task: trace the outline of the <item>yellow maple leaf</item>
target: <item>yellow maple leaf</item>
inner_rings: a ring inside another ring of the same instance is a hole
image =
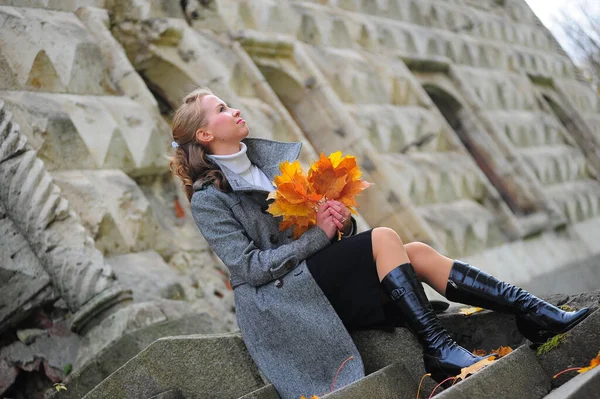
[[[463,315],[468,316],[481,311],[484,309],[480,307],[469,307],[467,308],[460,308],[458,313]]]
[[[66,386],[62,383],[56,383],[53,385],[58,393],[59,392],[62,390],[68,390]]]
[[[578,373],[584,373],[600,365],[600,351],[597,356],[592,359],[591,358],[590,364],[588,367],[582,368],[579,371],[578,369]]]
[[[460,374],[455,378],[458,380],[462,379],[466,379],[469,375],[473,374],[485,367],[489,365],[495,361],[495,356],[491,356],[478,362],[468,367],[462,368]]]
[[[477,356],[484,356],[488,353],[485,350],[481,349],[475,349],[477,350],[473,350],[472,353]]]
[[[266,210],[276,217],[283,217],[279,227],[282,231],[293,227],[292,235],[296,239],[316,223],[316,213],[319,205],[326,200],[335,200],[339,201],[349,208],[352,213],[356,214],[356,205],[355,196],[372,184],[359,179],[362,174],[356,163],[356,158],[352,156],[342,156],[342,152],[338,151],[327,157],[321,152],[319,159],[311,164],[308,175],[305,175],[299,161],[290,162],[286,161],[280,164],[281,175],[275,177],[273,182],[277,189],[268,195],[267,199],[273,201]]]

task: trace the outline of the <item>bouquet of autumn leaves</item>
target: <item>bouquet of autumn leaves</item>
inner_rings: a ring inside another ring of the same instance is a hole
[[[281,175],[275,177],[274,184],[277,189],[269,194],[268,199],[274,200],[267,209],[269,213],[276,217],[280,216],[284,217],[279,226],[281,231],[293,227],[293,236],[295,240],[310,228],[316,224],[316,215],[319,205],[328,200],[336,200],[348,207],[353,214],[357,213],[354,208],[358,206],[354,197],[372,184],[360,179],[362,173],[356,163],[356,158],[352,156],[342,157],[342,152],[338,151],[327,157],[322,152],[319,159],[311,164],[308,175],[304,173],[299,161],[290,162],[286,161],[280,164]]]

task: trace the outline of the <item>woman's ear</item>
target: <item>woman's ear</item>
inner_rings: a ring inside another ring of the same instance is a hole
[[[207,144],[214,140],[214,136],[209,132],[203,129],[198,129],[195,134],[196,138],[197,141],[201,143],[206,145]]]

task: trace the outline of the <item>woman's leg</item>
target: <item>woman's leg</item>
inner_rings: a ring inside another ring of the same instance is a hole
[[[420,280],[426,283],[439,293],[445,296],[448,279],[454,260],[442,255],[428,245],[420,242],[405,243],[405,250]]]
[[[566,312],[547,302],[540,299],[520,288],[500,280],[466,263],[451,259],[442,255],[424,243],[416,243],[405,244],[405,250],[420,280],[428,284],[449,300],[487,308],[496,311],[515,314],[517,318],[517,324],[519,329],[524,336],[533,342],[542,342],[554,335],[565,332],[583,320],[589,314],[589,309],[585,308],[575,312]]]
[[[380,281],[393,269],[400,265],[411,262],[405,250],[405,246],[395,231],[391,229],[382,227],[379,227],[372,230],[372,240],[373,256],[376,263],[377,270]]]
[[[404,249],[404,245],[399,237],[393,230],[386,228],[375,228],[371,233],[373,253],[382,287],[392,300],[393,304],[400,310],[404,319],[423,347],[425,368],[438,383],[450,376],[458,375],[463,367],[467,367],[483,359],[474,355],[457,344],[448,334],[436,316],[426,296],[420,281],[417,276]]]

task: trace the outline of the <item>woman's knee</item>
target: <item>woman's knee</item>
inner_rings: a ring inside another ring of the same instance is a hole
[[[419,263],[419,260],[423,260],[425,258],[430,257],[436,252],[433,248],[426,244],[421,242],[412,242],[404,245],[406,252],[412,263]]]
[[[372,238],[374,242],[384,242],[388,243],[393,242],[399,243],[403,245],[401,239],[397,233],[393,229],[386,227],[378,227],[373,229],[372,234]]]

